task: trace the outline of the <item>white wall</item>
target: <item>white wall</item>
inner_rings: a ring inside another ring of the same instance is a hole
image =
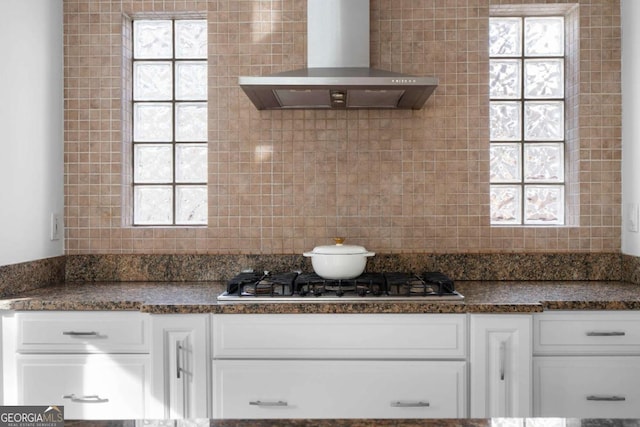
[[[50,213],[57,212],[62,217],[64,204],[63,133],[63,23],[62,0],[0,0],[0,15],[3,21],[0,27],[0,106],[0,266],[62,255],[64,251],[63,240],[50,241]]]
[[[640,26],[638,22],[640,18],[640,0],[621,0],[622,34],[622,90],[623,96],[622,159],[622,210],[623,214],[622,223],[622,253],[640,256],[640,233],[629,231],[630,204],[640,205],[640,77],[640,42]]]

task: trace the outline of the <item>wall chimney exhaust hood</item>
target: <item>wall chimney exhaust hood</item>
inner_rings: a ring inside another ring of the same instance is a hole
[[[258,109],[421,109],[437,86],[438,80],[433,77],[421,77],[370,68],[369,47],[369,0],[307,0],[307,68],[257,77],[251,76],[239,76],[239,85]]]

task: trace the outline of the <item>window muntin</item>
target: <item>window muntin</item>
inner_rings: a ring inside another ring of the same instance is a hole
[[[207,25],[206,20],[191,19],[187,20],[133,20],[133,225],[206,225],[208,216],[207,191]]]
[[[565,145],[565,127],[564,18],[556,16],[533,17],[500,17],[490,18],[489,34],[490,73],[490,204],[492,225],[564,225],[565,187],[564,159]]]

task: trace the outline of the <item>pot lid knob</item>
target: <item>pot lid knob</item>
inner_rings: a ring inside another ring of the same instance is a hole
[[[342,245],[344,243],[345,239],[346,238],[340,237],[336,237],[333,239],[336,245]]]

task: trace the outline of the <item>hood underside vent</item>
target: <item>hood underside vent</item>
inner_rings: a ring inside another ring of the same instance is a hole
[[[283,109],[374,108],[421,108],[437,85],[437,79],[433,78],[407,76],[407,75],[369,68],[308,68],[260,77],[240,77],[240,85],[258,109]]]
[[[421,109],[437,86],[438,78],[413,76],[369,67],[369,0],[308,0],[307,6],[308,56],[308,68],[278,73],[265,76],[239,76],[239,85],[258,109]]]

